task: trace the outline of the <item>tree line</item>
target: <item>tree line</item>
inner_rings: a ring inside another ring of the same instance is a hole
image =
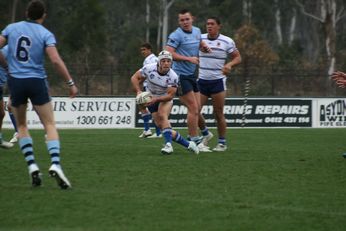
[[[177,13],[182,9],[190,9],[195,17],[194,25],[200,27],[205,33],[205,21],[208,16],[216,16],[220,18],[222,23],[222,33],[234,39],[243,57],[243,62],[240,67],[235,69],[233,75],[247,78],[256,76],[255,82],[269,81],[268,76],[272,74],[291,76],[304,73],[311,73],[311,82],[315,76],[313,72],[325,77],[324,81],[315,84],[322,85],[320,94],[335,94],[335,90],[328,80],[328,75],[335,69],[346,70],[346,4],[344,0],[289,0],[285,1],[273,0],[192,0],[188,1],[178,0],[145,0],[141,1],[131,0],[124,1],[114,0],[82,0],[78,1],[58,0],[47,0],[48,16],[44,25],[56,35],[58,43],[58,48],[77,80],[85,94],[98,94],[93,92],[87,92],[91,85],[98,84],[95,80],[103,78],[106,84],[114,84],[108,94],[128,94],[120,90],[129,87],[128,78],[140,66],[143,58],[139,55],[139,45],[144,42],[150,42],[157,53],[165,46],[168,34],[177,28]],[[2,29],[9,23],[25,19],[24,11],[28,1],[20,0],[1,0],[0,5],[0,28]],[[275,94],[272,88],[264,92],[257,92],[263,95]],[[235,92],[241,92],[239,82],[233,80],[232,84],[239,85]],[[102,93],[102,85],[97,88]],[[109,73],[114,76],[108,78]]]

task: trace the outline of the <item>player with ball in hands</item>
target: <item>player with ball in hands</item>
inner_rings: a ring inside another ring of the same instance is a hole
[[[158,63],[150,64],[146,65],[137,71],[131,78],[132,84],[137,94],[136,103],[145,103],[138,106],[146,106],[151,113],[155,124],[161,129],[165,142],[164,146],[161,150],[161,154],[169,154],[173,153],[172,140],[182,145],[194,153],[198,154],[199,150],[194,142],[185,140],[177,131],[172,129],[169,119],[169,115],[171,111],[173,103],[173,98],[176,94],[178,82],[178,76],[171,68],[173,59],[171,53],[164,50],[159,53],[158,58]],[[143,95],[140,85],[144,80],[147,80],[147,91],[151,94],[150,98],[148,95]]]

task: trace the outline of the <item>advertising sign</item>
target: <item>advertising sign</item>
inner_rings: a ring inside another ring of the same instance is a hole
[[[133,128],[135,124],[135,104],[134,99],[130,98],[77,98],[71,99],[67,97],[53,97],[53,102],[52,100],[56,124],[57,128]],[[29,128],[43,128],[43,127],[31,104],[28,104],[27,121]],[[3,128],[12,128],[12,125],[8,115],[4,117]],[[5,98],[5,103],[7,103],[7,98]]]
[[[346,100],[344,99],[330,98],[332,99],[318,99],[317,102],[316,111],[317,109],[316,115],[317,115],[315,127],[346,127]]]
[[[245,114],[245,121],[244,125],[247,127],[312,127],[312,101],[304,99],[271,99],[267,98],[249,99],[246,106],[244,108],[244,100],[239,98],[227,98],[224,108],[224,113],[228,127],[241,127],[243,123],[243,114]],[[186,127],[187,121],[186,122],[187,108],[182,105],[178,99],[174,99],[174,104],[170,115],[170,119],[172,127]],[[216,127],[213,111],[213,108],[211,104],[203,106],[202,113],[205,118],[208,127]],[[137,126],[141,127],[143,122],[138,111],[137,110],[136,125]]]

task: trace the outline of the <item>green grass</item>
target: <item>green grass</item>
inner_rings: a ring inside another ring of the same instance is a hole
[[[314,230],[345,230],[346,212],[346,160],[341,155],[346,149],[346,129],[230,129],[228,142],[231,150],[224,153],[202,153],[197,156],[174,144],[175,152],[169,156],[161,156],[160,151],[162,140],[137,138],[140,130],[61,130],[62,150],[62,162],[65,173],[73,185],[71,190],[60,190],[53,179],[48,178],[49,157],[46,153],[42,131],[32,131],[37,161],[43,173],[43,186],[39,188],[31,188],[26,166],[18,147],[8,150],[0,149],[0,230],[19,231],[79,231],[136,230],[145,231],[186,230],[190,231],[211,230],[264,230]],[[12,131],[4,130],[4,137],[10,137]],[[215,138],[210,145],[215,146]]]

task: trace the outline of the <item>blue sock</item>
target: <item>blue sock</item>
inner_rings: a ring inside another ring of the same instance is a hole
[[[176,136],[174,141],[184,146],[184,147],[188,147],[189,146],[189,142],[181,136],[179,132],[176,131]]]
[[[207,136],[209,133],[209,131],[207,127],[206,127],[202,130],[201,131],[201,132],[203,136]]]
[[[16,132],[18,132],[16,121],[14,116],[13,113],[9,113],[10,119]]]
[[[142,117],[144,126],[144,130],[147,131],[150,129],[149,122],[151,118],[151,114],[149,113],[145,114],[142,114]]]
[[[218,143],[225,145],[226,145],[226,141],[224,137],[219,137],[218,139]]]
[[[19,145],[22,152],[23,153],[28,166],[35,163],[34,155],[33,150],[33,141],[31,137],[24,137],[19,139]]]
[[[157,137],[158,136],[161,135],[161,129],[155,124],[154,124],[156,132]]]
[[[51,163],[53,164],[60,165],[60,144],[59,140],[49,140],[51,141],[47,141],[47,148],[51,158]]]
[[[166,143],[172,143],[172,128],[164,128],[162,132],[165,142]]]

